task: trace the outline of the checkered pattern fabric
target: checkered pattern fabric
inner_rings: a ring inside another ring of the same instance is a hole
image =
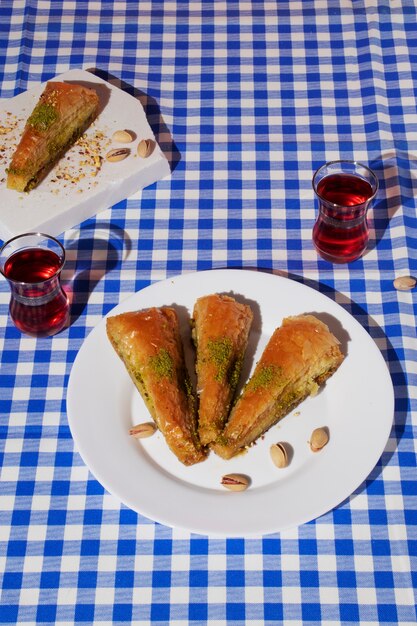
[[[417,353],[415,291],[399,292],[392,287],[395,276],[417,274],[416,154],[417,14],[414,1],[382,2],[375,0],[314,0],[283,2],[264,0],[192,1],[185,0],[95,1],[2,0],[0,6],[0,96],[9,98],[71,68],[95,68],[100,75],[140,97],[152,127],[172,163],[173,175],[62,235],[69,256],[63,279],[74,294],[71,327],[50,340],[21,336],[8,317],[9,287],[0,281],[0,624],[132,623],[137,624],[303,624],[416,624],[417,486],[415,436]],[[101,487],[85,466],[74,447],[66,416],[66,386],[73,361],[87,334],[116,303],[152,282],[182,273],[226,266],[278,271],[322,291],[349,311],[370,333],[387,361],[395,386],[395,417],[388,445],[376,467],[354,494],[338,507],[317,520],[290,531],[255,539],[211,539],[164,527],[129,510]],[[378,174],[380,189],[372,215],[372,236],[368,254],[349,265],[334,266],[317,257],[310,238],[316,210],[311,185],[312,172],[323,162],[340,158],[354,158],[369,164]]]

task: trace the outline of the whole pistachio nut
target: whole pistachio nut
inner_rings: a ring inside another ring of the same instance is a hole
[[[221,482],[223,486],[232,491],[243,491],[247,489],[250,483],[250,479],[247,476],[240,474],[231,473],[223,476]]]
[[[130,153],[130,150],[127,148],[117,148],[109,151],[106,155],[106,160],[110,162],[116,162],[124,160]]]
[[[395,289],[402,291],[407,291],[413,289],[416,285],[416,280],[414,277],[410,276],[401,276],[396,278],[393,282]]]
[[[272,444],[270,448],[270,455],[273,462],[278,468],[283,468],[287,467],[289,463],[288,454],[285,445],[281,442],[277,442],[279,443]]]
[[[139,142],[137,150],[139,156],[143,158],[146,158],[150,156],[154,150],[155,144],[151,139],[144,139]]]
[[[138,438],[147,438],[151,436],[156,432],[157,428],[154,422],[147,422],[136,425],[129,430],[129,434],[133,437]]]
[[[133,141],[133,136],[129,131],[125,130],[118,130],[113,133],[112,139],[114,142],[123,143],[129,143]]]
[[[313,452],[317,452],[321,450],[321,449],[325,447],[329,440],[329,436],[328,429],[324,427],[320,427],[315,429],[312,433],[310,439],[310,447]]]

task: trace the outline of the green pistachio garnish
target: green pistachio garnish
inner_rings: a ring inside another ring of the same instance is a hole
[[[208,341],[207,347],[209,358],[217,367],[217,373],[215,377],[217,381],[223,380],[227,373],[233,346],[231,340],[227,338],[220,338],[218,339]]]
[[[41,131],[46,131],[56,120],[58,116],[55,108],[51,105],[46,103],[40,102],[36,106],[32,113],[28,119],[27,123],[31,126],[36,130]]]
[[[266,388],[273,382],[276,377],[278,373],[278,369],[273,365],[269,365],[267,366],[261,366],[259,370],[255,372],[250,380],[247,385],[251,391],[255,391],[261,387]]]
[[[149,362],[150,366],[155,373],[159,378],[172,378],[174,371],[174,364],[171,356],[167,350],[162,347],[155,356],[151,357]]]
[[[233,368],[230,375],[230,379],[229,382],[232,389],[235,389],[237,385],[239,380],[243,362],[243,358],[241,355],[234,363]]]

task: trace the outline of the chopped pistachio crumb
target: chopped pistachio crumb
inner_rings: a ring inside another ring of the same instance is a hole
[[[150,358],[150,366],[159,378],[172,378],[174,371],[174,364],[171,356],[165,348],[161,348],[156,355]]]

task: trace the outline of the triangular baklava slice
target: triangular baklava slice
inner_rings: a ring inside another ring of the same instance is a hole
[[[312,315],[300,315],[284,319],[281,327],[276,330],[270,339],[249,381],[235,404],[225,428],[214,447],[215,452],[224,458],[229,459],[255,442],[258,438],[308,396],[313,395],[324,382],[328,378],[336,371],[344,358],[340,350],[338,341],[323,322]]]
[[[240,375],[253,315],[249,306],[238,302],[233,298],[226,295],[213,294],[199,298],[194,306],[193,317],[193,337],[196,347],[197,392],[199,401],[199,409],[198,426],[200,439],[203,445],[209,445],[217,439],[225,424]]]
[[[97,115],[99,106],[99,99],[95,90],[78,84],[49,81],[27,121],[20,141],[15,151],[8,169],[7,182],[7,187],[21,192],[31,190],[40,182],[64,152],[81,136]]]
[[[196,399],[190,383],[185,364],[177,314],[174,308],[162,307],[124,313],[107,318],[107,334],[114,348],[122,360],[157,426],[163,435],[170,449],[184,465],[190,465],[200,462],[206,457],[206,452],[201,445],[198,437],[196,419]]]

